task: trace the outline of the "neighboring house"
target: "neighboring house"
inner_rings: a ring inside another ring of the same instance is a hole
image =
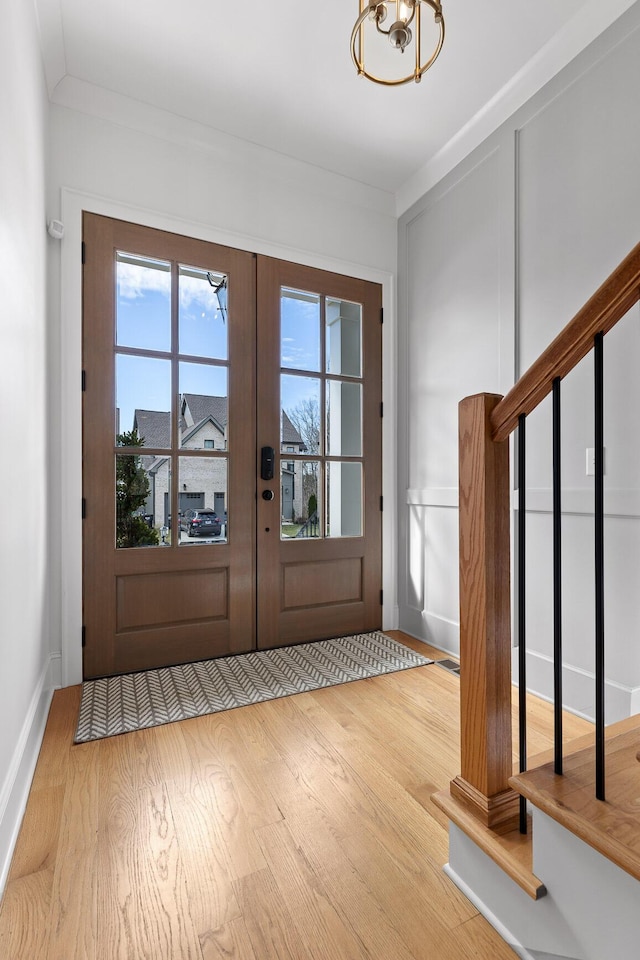
[[[298,520],[304,521],[308,519],[308,496],[305,500],[305,478],[307,472],[303,463],[295,460],[287,461],[285,455],[282,460],[281,479],[281,512],[283,520],[293,521]],[[312,453],[304,443],[300,434],[283,409],[282,414],[281,439],[281,454],[298,454],[306,452]]]
[[[180,397],[178,429],[181,449],[227,451],[227,398],[186,393]],[[227,495],[228,485],[227,458],[180,457],[179,464],[180,473],[177,479],[180,515],[189,508],[211,507],[222,518],[227,515]],[[284,454],[281,473],[282,520],[305,520],[308,500],[304,500],[304,463],[297,459],[285,460],[286,454],[298,455],[308,450],[299,432],[286,413],[282,410],[281,453]],[[141,512],[151,518],[152,524],[158,528],[171,525],[170,484],[170,457],[161,455],[141,455],[141,463],[147,473],[150,484],[149,498]],[[169,449],[171,444],[171,414],[167,411],[155,411],[136,409],[132,425],[148,449]]]

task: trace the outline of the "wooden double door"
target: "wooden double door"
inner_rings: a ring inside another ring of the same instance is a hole
[[[84,675],[89,678],[209,658],[378,628],[381,621],[381,291],[379,285],[95,215],[85,214],[83,256],[83,569]]]

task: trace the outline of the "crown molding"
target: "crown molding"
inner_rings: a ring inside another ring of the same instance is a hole
[[[534,57],[530,59],[498,93],[490,100],[439,150],[396,191],[396,215],[399,217],[432,188],[507,120],[629,9],[635,6],[640,10],[640,0],[590,0]]]

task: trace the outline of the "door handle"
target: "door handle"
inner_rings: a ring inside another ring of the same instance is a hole
[[[262,495],[262,499],[266,501],[271,501],[273,500],[275,496],[274,491],[270,490],[263,490]]]
[[[261,479],[265,481],[269,481],[273,479],[274,475],[275,452],[273,447],[263,446],[261,449]]]

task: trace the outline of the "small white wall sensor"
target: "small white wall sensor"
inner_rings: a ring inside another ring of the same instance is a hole
[[[53,239],[60,240],[63,238],[65,229],[63,223],[58,220],[53,219],[48,222],[47,229],[48,233]]]

